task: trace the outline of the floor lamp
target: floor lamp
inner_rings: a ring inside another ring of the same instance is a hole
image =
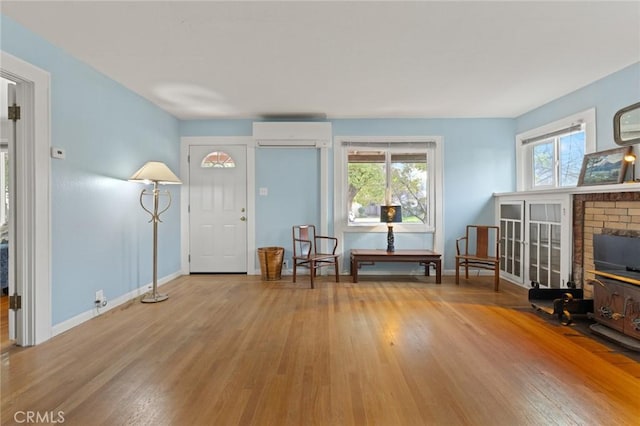
[[[140,195],[140,203],[143,209],[152,216],[150,220],[153,225],[153,285],[151,293],[146,294],[141,301],[144,303],[154,303],[163,301],[167,299],[169,295],[157,293],[157,246],[158,224],[160,221],[160,215],[166,211],[171,205],[171,195],[169,191],[164,191],[163,195],[168,195],[168,202],[165,208],[159,211],[159,198],[161,194],[159,188],[159,184],[182,184],[180,180],[164,163],[152,161],[147,163],[130,177],[129,181],[149,184],[153,183],[153,190],[143,189]],[[153,206],[152,210],[146,208],[143,202],[143,198],[150,195],[153,196]]]

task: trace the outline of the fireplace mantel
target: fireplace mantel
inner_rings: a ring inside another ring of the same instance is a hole
[[[512,192],[496,193],[492,194],[496,197],[503,196],[520,196],[525,197],[529,195],[534,196],[546,194],[555,195],[569,194],[571,195],[578,194],[611,193],[630,192],[640,191],[640,182],[628,183],[609,185],[585,186],[565,188],[542,189],[538,190],[520,191]]]
[[[640,280],[637,280],[620,275],[613,274],[595,270],[588,270],[585,272],[601,276],[623,282],[625,283],[634,285],[640,287]]]

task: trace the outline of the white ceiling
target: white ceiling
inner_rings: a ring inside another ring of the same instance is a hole
[[[640,60],[640,1],[500,2],[446,2],[290,1],[274,2],[164,1],[107,2],[1,1],[1,12],[181,119],[243,117],[267,115],[325,115],[329,118],[380,117],[515,117]]]

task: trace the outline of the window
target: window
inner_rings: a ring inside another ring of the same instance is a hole
[[[518,189],[525,190],[576,186],[580,172],[584,154],[595,151],[595,110],[590,110],[517,136],[518,172]]]
[[[428,207],[428,191],[427,156],[426,152],[418,153],[402,152],[390,152],[384,149],[374,150],[367,148],[349,147],[348,152],[348,200],[347,205],[350,222],[357,224],[367,224],[380,222],[380,206],[386,204],[398,204],[402,206],[403,222],[408,223],[427,223]]]
[[[531,143],[532,154],[531,156],[533,176],[533,188],[550,186],[555,187],[576,186],[581,169],[585,146],[585,131],[583,125],[579,125],[574,128],[564,130],[560,135],[546,138],[539,142],[529,142],[525,140],[523,144]]]
[[[434,174],[435,167],[436,143],[432,141],[417,142],[409,141],[396,141],[378,142],[374,140],[364,140],[360,141],[346,140],[342,142],[342,162],[345,172],[344,181],[344,225],[355,230],[359,227],[380,225],[380,206],[391,203],[402,206],[402,226],[415,231],[434,230],[435,183]]]
[[[200,166],[203,168],[231,168],[235,167],[235,163],[231,156],[224,152],[219,151],[209,153],[202,161]]]

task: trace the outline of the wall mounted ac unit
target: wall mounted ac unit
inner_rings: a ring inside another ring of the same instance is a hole
[[[253,137],[258,147],[306,147],[327,148],[331,147],[332,133],[331,123],[327,122],[253,122]]]

